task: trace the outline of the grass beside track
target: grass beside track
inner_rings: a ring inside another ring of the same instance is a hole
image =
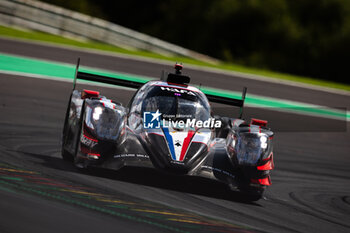
[[[222,63],[214,64],[185,57],[175,56],[166,56],[146,51],[126,49],[93,41],[81,41],[73,39],[70,39],[54,35],[41,32],[18,29],[0,26],[0,35],[10,37],[21,38],[67,45],[84,48],[95,49],[105,51],[125,54],[171,61],[180,61],[185,64],[189,64],[202,66],[220,69],[228,71],[232,71],[261,76],[277,79],[293,81],[325,87],[329,87],[344,90],[350,91],[350,85],[338,83],[311,78],[280,73],[267,70],[257,69],[229,63]]]

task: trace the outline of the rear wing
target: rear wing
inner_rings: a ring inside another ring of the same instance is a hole
[[[120,86],[138,89],[139,88],[144,84],[143,82],[126,80],[126,79],[110,77],[89,73],[79,71],[80,58],[78,58],[76,67],[74,80],[73,83],[73,90],[75,90],[77,79],[98,82],[103,83]]]
[[[134,81],[128,80],[121,78],[111,77],[100,75],[83,72],[79,71],[80,58],[78,58],[73,85],[73,91],[76,87],[77,78],[78,79],[97,82],[115,85],[125,87],[137,89],[144,85],[144,82],[140,81]],[[242,118],[245,98],[246,96],[247,89],[248,88],[244,87],[242,93],[242,99],[237,99],[229,97],[225,97],[220,95],[215,94],[205,93],[208,91],[203,90],[203,92],[207,97],[210,102],[234,106],[240,108],[239,118]]]
[[[239,107],[240,109],[239,118],[242,119],[244,105],[247,89],[247,87],[244,87],[242,93],[242,99],[238,99],[234,98],[226,97],[213,94],[206,93],[206,92],[204,89],[203,92],[207,97],[210,102],[218,103],[223,104]]]

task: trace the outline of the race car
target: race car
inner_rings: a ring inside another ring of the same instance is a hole
[[[242,99],[236,99],[210,93],[204,93],[198,88],[189,85],[190,77],[182,74],[182,64],[175,64],[175,73],[167,73],[159,80],[153,80],[146,83],[97,75],[79,71],[79,59],[73,86],[68,105],[63,129],[62,144],[62,155],[63,159],[74,162],[76,166],[82,169],[90,167],[99,167],[118,170],[124,166],[132,166],[151,167],[167,173],[182,175],[204,177],[226,183],[231,190],[239,190],[250,200],[254,201],[261,198],[266,187],[271,186],[270,172],[274,168],[273,155],[273,133],[267,126],[267,121],[256,119],[246,121],[242,119],[242,112],[247,88],[243,90]],[[138,89],[126,107],[121,104],[102,95],[98,91],[86,90],[79,91],[75,89],[77,79],[81,79]],[[216,116],[212,111],[210,102],[218,103],[240,107],[240,113],[238,118]]]

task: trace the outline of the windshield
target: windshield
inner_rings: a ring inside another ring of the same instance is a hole
[[[158,86],[154,86],[147,95],[143,101],[142,112],[156,112],[158,109],[161,114],[162,119],[183,119],[181,120],[192,119],[200,120],[204,121],[210,119],[210,113],[209,106],[205,100],[197,93],[185,90],[173,88],[166,88]]]

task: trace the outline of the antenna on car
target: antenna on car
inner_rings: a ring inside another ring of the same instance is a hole
[[[78,71],[80,63],[80,57],[78,57],[76,66],[74,79],[73,84],[73,92],[75,90],[77,77],[78,73]]]

